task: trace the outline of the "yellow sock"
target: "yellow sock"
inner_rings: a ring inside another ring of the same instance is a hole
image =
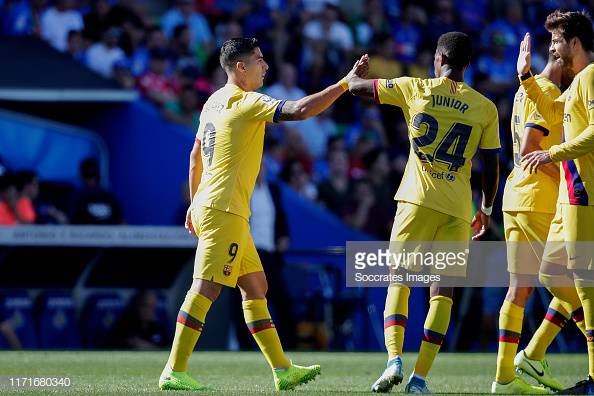
[[[514,365],[514,360],[521,334],[524,312],[524,308],[505,300],[500,310],[499,319],[499,336],[497,362],[496,381],[503,384],[511,382],[515,378]]]
[[[435,296],[430,299],[430,304],[429,309],[424,326],[424,334],[414,371],[415,374],[422,377],[426,377],[443,342],[449,323],[451,314],[451,310],[453,302],[451,298],[443,296]]]
[[[526,356],[530,359],[536,360],[540,360],[544,359],[546,351],[554,339],[568,321],[569,314],[559,299],[554,297],[551,301],[544,319],[541,324],[532,337],[528,345],[525,349]]]
[[[207,313],[210,308],[212,301],[203,295],[195,293],[189,291],[181,307],[177,317],[175,333],[174,339],[168,362],[169,366],[175,371],[187,371],[190,356],[202,331]]]
[[[249,329],[265,357],[271,368],[288,368],[290,365],[290,361],[285,355],[277,332],[268,310],[266,299],[256,299],[243,301],[243,309],[245,321]]]
[[[589,373],[590,377],[594,378],[594,286],[594,281],[581,279],[576,279],[575,282],[578,295],[582,304],[585,322],[589,365]]]
[[[384,331],[385,345],[390,359],[402,354],[405,330],[408,313],[408,301],[410,293],[410,289],[405,286],[392,285],[388,288],[384,313]]]

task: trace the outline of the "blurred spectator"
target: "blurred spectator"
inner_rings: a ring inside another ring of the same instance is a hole
[[[189,27],[191,34],[191,46],[201,46],[206,53],[210,52],[212,40],[212,34],[207,21],[204,16],[195,11],[193,0],[176,0],[176,6],[165,13],[161,20],[161,24],[167,37],[172,38],[175,27],[181,24],[185,24]]]
[[[128,61],[122,60],[114,63],[112,71],[112,76],[115,81],[123,88],[128,89],[134,89],[136,84],[136,80],[133,75],[131,71],[131,67]]]
[[[84,64],[86,63],[85,52],[85,45],[82,32],[76,30],[72,30],[68,32],[67,45],[67,53],[76,61]]]
[[[387,152],[380,148],[375,148],[366,154],[363,158],[363,162],[367,172],[367,177],[374,191],[374,196],[383,209],[389,212],[395,209],[393,197],[394,197],[399,181],[394,180],[389,158]]]
[[[371,0],[367,2],[367,20],[360,22],[355,26],[356,37],[357,43],[363,47],[371,47],[372,40],[376,35],[379,36],[391,33],[391,26],[386,18],[386,14],[384,10],[384,5],[382,0]]]
[[[45,8],[46,0],[8,0],[3,3],[2,17],[0,21],[2,24],[2,31],[8,35],[23,35],[32,34],[38,36],[41,34],[41,17]]]
[[[327,209],[340,217],[346,213],[349,203],[352,196],[351,182],[349,176],[349,161],[347,152],[343,150],[334,150],[328,152],[328,164],[329,172],[328,177],[321,182],[318,186],[319,197],[319,201],[324,204]]]
[[[305,198],[311,201],[316,201],[318,194],[315,184],[311,183],[309,174],[306,171],[301,161],[294,159],[288,161],[285,165],[281,174],[281,179],[287,183],[290,188]]]
[[[345,134],[346,141],[349,146],[354,146],[361,136],[363,136],[375,147],[382,147],[384,148],[388,146],[388,141],[382,120],[380,110],[378,106],[366,106],[360,118],[361,122],[356,124],[352,124]]]
[[[193,86],[188,86],[188,85],[183,88],[179,98],[166,102],[163,109],[164,117],[170,121],[185,125],[191,128],[197,128],[200,115],[198,108],[199,103],[198,99],[198,95]]]
[[[128,306],[115,323],[113,328],[109,336],[108,347],[113,348],[121,348],[139,350],[155,350],[166,346],[169,342],[165,327],[157,321],[156,315],[156,311],[158,300],[156,293],[150,290],[144,290],[138,292],[132,297]]]
[[[505,18],[500,18],[488,24],[481,34],[481,44],[486,49],[490,48],[494,42],[503,47],[504,54],[513,56],[514,64],[518,44],[523,38],[524,34],[530,30],[523,21],[523,16],[522,5],[518,2],[510,1],[506,3],[505,14]]]
[[[130,58],[130,72],[136,77],[141,75],[147,71],[149,67],[151,50],[152,51],[159,48],[166,48],[168,44],[168,40],[159,26],[152,26],[147,31],[145,35],[145,42],[136,47]]]
[[[69,31],[74,30],[81,31],[84,27],[83,19],[80,13],[76,8],[77,2],[74,0],[57,0],[56,5],[48,9],[41,17],[41,32],[42,38],[50,43],[50,45],[59,51],[64,52],[67,48],[67,36]]]
[[[142,94],[152,101],[161,106],[167,102],[175,99],[175,91],[171,79],[166,75],[169,63],[168,58],[169,54],[167,50],[163,48],[158,48],[151,51],[149,66],[149,70],[139,78],[137,84]]]
[[[431,13],[432,17],[427,26],[428,28],[428,34],[425,38],[427,41],[429,46],[434,46],[441,34],[451,31],[458,31],[455,11],[453,1],[451,0],[437,0],[436,7]]]
[[[116,27],[112,27],[103,34],[103,41],[92,45],[87,51],[86,58],[88,67],[99,74],[106,78],[111,78],[113,73],[113,67],[117,62],[125,59],[125,54],[123,50],[117,46],[122,33],[121,29]]]
[[[426,16],[422,10],[415,6],[409,5],[405,10],[402,17],[394,28],[393,35],[396,42],[392,44],[396,51],[396,57],[400,60],[408,64],[414,62],[417,56],[419,47],[421,43],[422,37],[420,28],[416,21],[419,19],[423,20]],[[391,76],[399,76],[402,74],[391,74]]]
[[[493,35],[493,42],[489,48],[489,52],[479,57],[476,64],[479,72],[487,78],[478,85],[479,90],[489,92],[492,94],[503,94],[508,91],[513,87],[517,85],[515,81],[509,76],[514,76],[516,72],[516,60],[506,56],[505,39],[500,35]]]
[[[14,177],[17,193],[16,210],[20,218],[20,222],[24,224],[32,224],[36,222],[37,216],[36,210],[33,204],[39,195],[39,182],[36,174],[31,171],[21,171],[16,173]]]
[[[290,100],[294,101],[302,98],[306,95],[305,91],[300,88],[296,85],[297,79],[297,69],[292,65],[288,63],[283,63],[280,68],[279,73],[279,79],[276,83],[272,85],[266,90],[266,94],[274,98],[285,100]],[[323,155],[326,145],[327,137],[327,130],[323,129],[317,129],[315,116],[306,120],[294,122],[290,123],[290,128],[296,130],[301,135],[303,142],[307,145],[309,153],[314,157],[319,157]]]
[[[81,189],[74,193],[71,204],[71,220],[73,224],[96,224],[100,225],[115,224],[122,224],[124,221],[120,205],[113,194],[103,189],[100,184],[100,172],[97,160],[89,158],[82,161],[80,167],[80,174],[83,185]]]
[[[285,211],[282,205],[280,188],[276,183],[267,183],[266,166],[262,163],[251,199],[250,205],[251,211],[250,228],[256,248],[264,269],[268,283],[267,299],[275,311],[275,325],[280,328],[279,334],[281,335],[284,348],[291,349],[295,347],[296,335],[296,326],[291,298],[287,293],[288,286],[283,275],[284,260],[283,255],[289,245],[289,231]],[[243,313],[240,304],[235,304],[236,308],[233,317],[237,330],[237,338],[242,349],[253,346],[254,342],[249,332],[245,331]],[[238,290],[237,290],[237,299],[242,298]]]
[[[306,68],[310,70],[312,82],[316,85],[323,85],[329,82],[325,80],[334,79],[337,71],[342,72],[346,59],[350,59],[350,53],[354,46],[354,42],[352,34],[347,25],[339,20],[339,10],[334,4],[326,3],[323,13],[314,19],[306,23],[303,29],[303,34],[305,41],[303,56],[303,62]]]
[[[370,57],[369,66],[369,78],[395,78],[403,75],[403,69],[401,63],[394,59],[394,55],[396,47],[396,43],[393,37],[387,33],[374,36],[374,43],[376,43],[376,48],[374,52]]]
[[[92,11],[86,14],[83,19],[84,21],[84,34],[90,41],[96,42],[101,40],[105,31],[107,31],[109,27],[108,15],[111,8],[110,0],[95,0],[93,3]]]
[[[366,179],[359,179],[354,183],[352,200],[344,214],[344,218],[347,223],[354,228],[368,233],[385,240],[389,237],[388,230],[388,225],[391,220],[387,212],[377,201],[370,181]]]
[[[191,33],[188,26],[184,24],[180,24],[175,27],[172,38],[170,40],[170,56],[174,65],[177,65],[181,63],[185,66],[196,64],[196,61],[191,52]]]
[[[8,174],[0,175],[0,225],[9,226],[15,225],[19,223],[18,220],[16,206],[18,195],[12,176]]]

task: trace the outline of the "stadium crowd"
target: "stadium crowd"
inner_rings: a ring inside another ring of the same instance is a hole
[[[517,84],[515,63],[518,44],[526,31],[531,31],[539,47],[534,51],[533,68],[538,71],[544,65],[549,38],[541,23],[548,13],[559,7],[577,9],[594,7],[594,1],[568,1],[444,0],[433,1],[375,0],[364,2],[353,0],[253,0],[237,3],[218,0],[192,0],[158,1],[110,0],[85,1],[65,0],[3,0],[0,14],[1,32],[6,35],[35,35],[105,77],[115,79],[124,87],[134,88],[161,109],[167,119],[196,128],[201,106],[209,95],[225,83],[225,75],[219,64],[219,48],[226,39],[240,36],[257,37],[270,68],[263,91],[272,97],[294,100],[336,81],[361,53],[370,53],[370,77],[432,76],[434,45],[438,36],[447,31],[463,30],[475,39],[473,61],[466,75],[469,84],[495,102],[499,110],[504,176],[511,167],[511,150],[508,129],[513,97]],[[283,181],[305,198],[324,206],[351,226],[382,238],[388,237],[395,207],[392,197],[404,169],[408,148],[404,119],[395,108],[355,100],[345,94],[332,109],[313,119],[268,127],[265,162],[269,179]],[[480,171],[480,164],[476,163],[473,171]]]

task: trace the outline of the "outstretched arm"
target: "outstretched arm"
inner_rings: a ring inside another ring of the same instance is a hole
[[[363,55],[355,64],[349,73],[339,82],[328,87],[322,91],[316,93],[305,97],[297,101],[286,101],[280,110],[278,116],[277,121],[284,121],[303,120],[317,115],[324,111],[342,95],[348,88],[349,80],[353,78],[357,73],[361,73],[368,67],[366,55]]]
[[[564,109],[565,95],[562,95],[554,100],[543,93],[533,77],[530,70],[531,64],[531,42],[530,33],[527,33],[521,43],[517,63],[517,71],[522,85],[526,90],[528,98],[535,102],[538,111],[548,123],[552,125],[562,122]]]

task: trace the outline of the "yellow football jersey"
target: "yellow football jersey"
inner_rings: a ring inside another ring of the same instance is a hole
[[[559,182],[543,172],[531,173],[524,171],[521,162],[520,148],[525,128],[530,127],[540,130],[544,133],[544,137],[541,141],[540,145],[543,150],[547,150],[552,146],[561,143],[562,124],[560,123],[550,126],[537,111],[534,102],[528,99],[524,88],[521,85],[515,95],[511,121],[511,130],[513,142],[513,151],[514,167],[507,179],[503,197],[503,211],[524,211],[544,213],[555,213],[557,197],[559,188]],[[535,80],[545,94],[554,99],[561,95],[559,88],[544,76],[536,75]]]
[[[232,84],[228,84],[211,95],[205,104],[201,113],[197,137],[202,143],[201,155],[203,167],[202,178],[192,204],[213,208],[238,215],[248,219],[250,215],[250,200],[262,160],[265,124],[276,120],[284,102],[256,92],[247,92]]]
[[[575,76],[569,88],[559,97],[554,101],[542,93],[534,79],[530,78],[522,82],[530,97],[535,99],[539,112],[548,120],[563,120],[563,143],[550,147],[549,152],[553,161],[561,161],[561,181],[559,189],[559,203],[586,206],[594,205],[594,63],[592,63]],[[591,195],[593,199],[589,199]]]
[[[471,193],[470,180],[472,160],[478,149],[500,149],[497,108],[492,102],[463,82],[456,82],[446,77],[426,79],[402,77],[390,80],[380,79],[374,81],[375,98],[378,103],[395,105],[402,108],[408,127],[408,134],[411,146],[409,157],[402,181],[394,199],[409,202],[469,221],[471,217]]]

